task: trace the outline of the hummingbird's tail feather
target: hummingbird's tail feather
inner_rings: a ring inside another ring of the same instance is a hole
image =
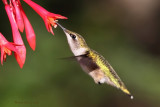
[[[124,92],[126,94],[132,99],[133,99],[133,97],[126,87],[125,86],[123,82],[120,82],[120,84],[116,85],[114,82],[109,79],[110,78],[105,77],[105,81],[107,84],[117,88]]]

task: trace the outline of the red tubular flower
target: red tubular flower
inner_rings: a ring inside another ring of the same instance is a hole
[[[1,63],[3,66],[3,60],[6,60],[6,54],[11,55],[12,53],[12,51],[17,52],[17,51],[14,45],[6,40],[6,39],[0,32],[0,42],[1,56]]]
[[[2,0],[5,6],[5,9],[7,13],[11,26],[12,30],[13,38],[14,43],[10,43],[5,39],[1,33],[0,34],[0,40],[1,58],[1,62],[2,64],[4,59],[5,61],[6,57],[6,54],[11,55],[11,52],[14,51],[15,55],[15,57],[20,67],[22,68],[25,62],[26,56],[26,49],[20,34],[19,29],[22,33],[23,32],[25,27],[26,37],[28,42],[30,46],[33,50],[35,50],[36,44],[36,39],[34,31],[31,24],[30,23],[21,5],[20,0],[9,0],[9,4],[8,5],[8,0]],[[39,5],[30,0],[24,0],[27,4],[31,6],[42,18],[44,21],[46,27],[49,33],[50,32],[53,34],[52,26],[55,27],[58,25],[55,22],[56,19],[67,19],[67,18],[58,14],[56,14],[49,12]],[[17,45],[14,45],[15,44]]]
[[[23,19],[21,12],[22,8],[21,9],[21,4],[19,0],[11,0],[14,8],[13,8],[15,13],[15,17],[17,25],[20,31],[23,32],[24,28],[24,24]]]
[[[25,27],[26,37],[29,44],[33,51],[34,49],[35,51],[36,43],[36,37],[33,29],[32,26],[29,21],[26,15],[23,10],[21,11],[24,21]]]
[[[21,68],[22,68],[25,62],[26,56],[26,49],[20,34],[18,30],[18,29],[14,15],[13,10],[12,4],[10,4],[10,6],[7,4],[5,4],[5,9],[6,11],[11,25],[13,37],[13,40],[15,44],[19,44],[16,46],[17,52],[16,54],[15,52],[15,56],[18,63]]]
[[[47,27],[48,32],[50,32],[54,35],[52,28],[52,26],[56,27],[57,25],[55,22],[56,19],[67,19],[67,18],[58,14],[56,14],[49,12],[45,9],[39,5],[34,2],[30,0],[22,0],[24,1],[30,6],[41,16],[45,23],[46,29]]]
[[[35,51],[36,43],[36,39],[34,31],[31,24],[30,23],[23,9],[19,0],[12,0],[13,4],[16,4],[14,6],[16,11],[16,8],[18,10],[16,14],[16,19],[19,30],[21,27],[21,30],[23,25],[23,30],[25,25],[25,27],[26,37],[29,44],[33,51],[34,49]]]

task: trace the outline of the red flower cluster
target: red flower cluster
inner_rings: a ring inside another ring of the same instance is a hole
[[[27,40],[30,46],[33,50],[35,50],[36,44],[36,39],[34,31],[31,24],[28,19],[24,11],[20,2],[20,0],[9,0],[9,4],[7,0],[2,0],[5,6],[5,9],[9,19],[11,25],[13,37],[13,43],[8,42],[2,34],[0,32],[0,40],[1,58],[1,64],[3,64],[3,60],[7,59],[6,58],[6,54],[11,55],[12,51],[15,53],[15,57],[20,67],[22,68],[25,62],[26,56],[26,49],[22,39],[21,36],[20,32],[23,32],[25,28],[26,36]],[[52,26],[56,27],[57,25],[55,22],[56,19],[67,19],[67,18],[58,14],[56,14],[49,12],[39,5],[34,2],[30,0],[22,0],[25,2],[31,7],[41,16],[45,23],[46,29],[47,27],[48,32],[50,32],[53,34]]]

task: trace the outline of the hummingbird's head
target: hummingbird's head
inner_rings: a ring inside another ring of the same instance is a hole
[[[66,29],[67,28],[62,27],[59,23],[56,22],[63,30],[66,35],[69,45],[71,49],[74,54],[74,55],[78,56],[76,55],[81,55],[86,53],[86,50],[87,52],[89,48],[88,47],[83,37],[77,33],[71,31]]]

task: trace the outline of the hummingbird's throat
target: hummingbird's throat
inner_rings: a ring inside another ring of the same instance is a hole
[[[71,48],[72,51],[75,56],[77,56],[81,55],[86,54],[87,50],[86,48],[80,48],[76,49],[75,47],[75,49]]]

